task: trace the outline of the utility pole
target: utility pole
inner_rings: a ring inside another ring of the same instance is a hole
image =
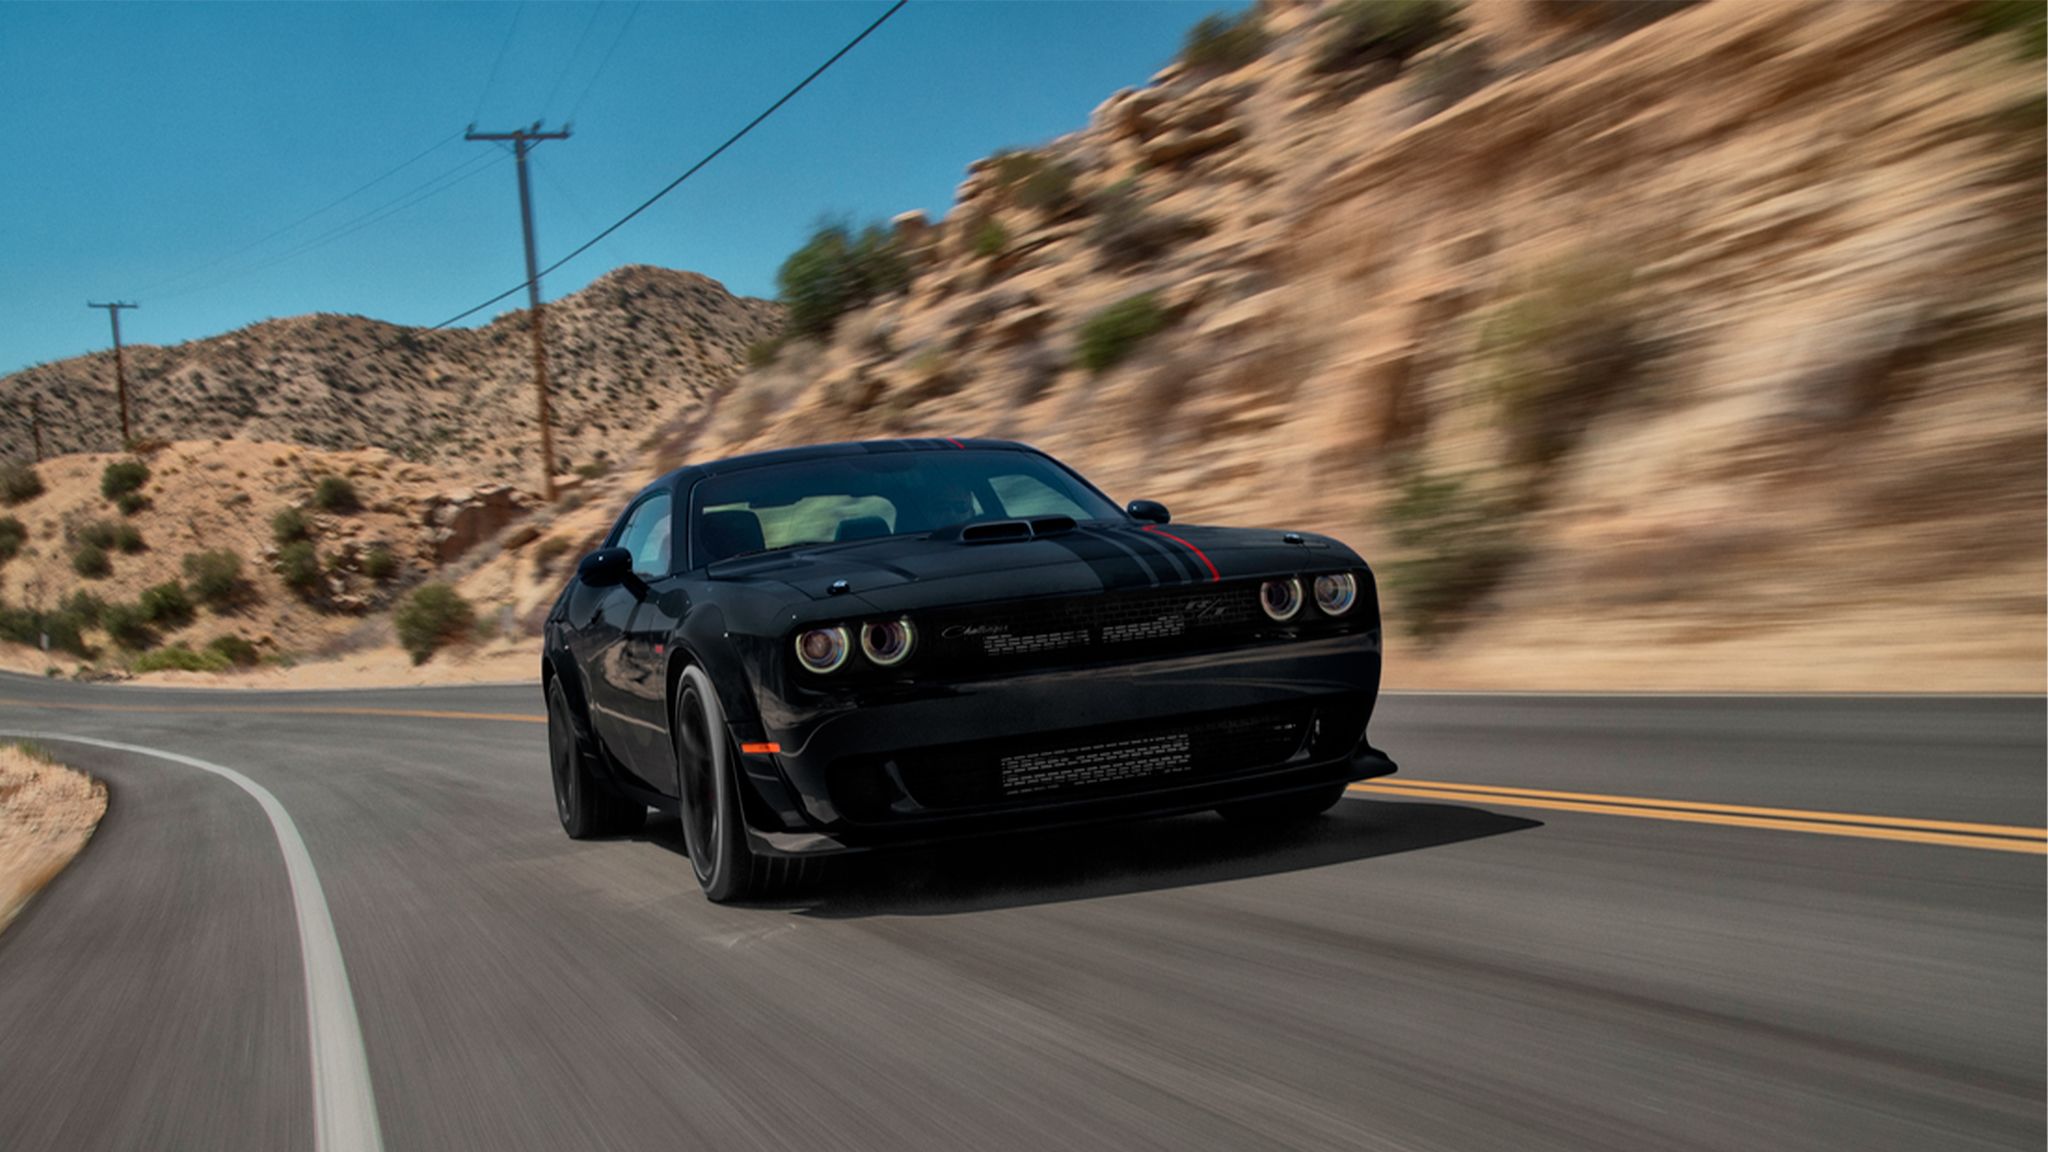
[[[552,439],[548,376],[539,277],[537,266],[527,155],[535,143],[544,140],[565,140],[571,135],[568,126],[553,132],[543,131],[537,120],[530,128],[494,133],[478,132],[472,124],[464,138],[471,141],[511,142],[514,148],[521,213],[537,395],[537,414],[540,427],[544,497],[550,504],[556,500],[556,470]]]
[[[121,432],[121,443],[124,451],[131,441],[124,360],[120,331],[119,311],[123,309],[136,309],[138,304],[123,302],[100,303],[88,302],[89,307],[106,309],[110,317],[116,361],[117,393]]]
[[[44,456],[40,394],[31,395],[31,413],[32,431],[36,462],[42,463]]]

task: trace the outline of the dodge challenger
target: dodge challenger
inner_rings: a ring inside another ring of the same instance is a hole
[[[598,549],[583,557],[545,620],[542,672],[556,813],[569,837],[615,836],[638,828],[650,807],[677,814],[696,879],[712,901],[755,899],[807,877],[828,854],[1072,823],[1213,809],[1236,821],[1276,824],[1313,818],[1338,803],[1347,783],[1396,771],[1366,737],[1381,675],[1381,628],[1373,573],[1339,541],[1307,532],[1178,525],[1156,501],[1118,505],[1057,459],[1017,442],[945,438],[817,445],[684,466],[649,485],[628,504]]]

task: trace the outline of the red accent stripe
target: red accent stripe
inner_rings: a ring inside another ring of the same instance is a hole
[[[956,448],[964,449],[966,447],[960,440],[950,437],[946,437],[944,438]]]
[[[778,754],[781,750],[779,742],[751,742],[740,745],[742,752],[748,754]]]
[[[1220,574],[1216,567],[1201,549],[1179,536],[1162,530],[1155,525],[1145,525],[1141,530],[1171,539],[1187,548],[1197,556],[1208,569],[1212,582],[1220,582]]]

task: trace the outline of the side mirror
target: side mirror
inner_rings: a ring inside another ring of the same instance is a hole
[[[588,587],[610,587],[624,583],[632,573],[632,556],[629,550],[623,547],[610,547],[597,550],[583,557],[578,566],[578,578]]]
[[[1134,519],[1163,525],[1170,522],[1170,512],[1164,505],[1156,501],[1139,499],[1128,502],[1125,511]]]

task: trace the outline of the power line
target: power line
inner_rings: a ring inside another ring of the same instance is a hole
[[[144,286],[140,291],[145,296],[161,288],[204,272],[255,249],[270,241],[291,231],[333,209],[424,159],[460,138],[462,133],[458,131],[446,137],[401,163],[328,203],[244,245],[206,263]]]
[[[603,8],[602,2],[593,5],[591,13],[571,51],[566,58],[558,77],[543,103],[540,111],[543,116],[554,101],[580,53]]]
[[[476,155],[387,201],[342,222],[286,251],[203,282],[158,295],[159,299],[173,299],[204,291],[288,261],[369,227],[444,192],[505,161],[507,156]]]
[[[500,68],[511,44],[525,6],[524,0],[522,0],[515,9],[505,38],[502,42],[478,101],[476,112],[472,116],[472,122],[480,118],[485,104],[498,76]]]
[[[489,307],[523,290],[543,276],[552,273],[601,241],[670,193],[735,144],[791,100],[857,46],[907,4],[909,0],[895,0],[891,7],[772,104],[663,188],[613,223],[554,263],[529,276],[528,280],[512,287],[427,329],[431,331],[447,327]]]
[[[572,122],[580,108],[596,85],[640,10],[642,3],[636,2],[620,26],[597,69],[571,108],[564,123]]]

